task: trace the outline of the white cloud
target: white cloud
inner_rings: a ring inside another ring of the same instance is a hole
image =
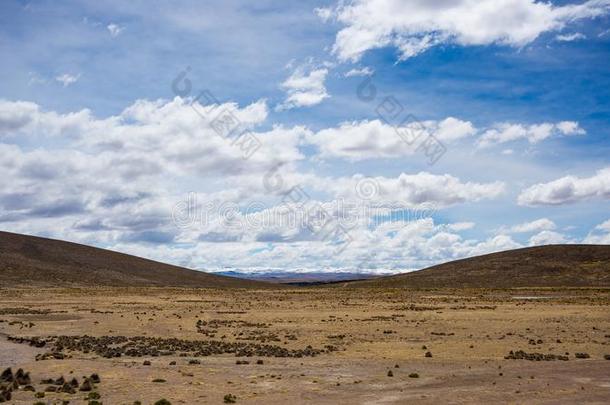
[[[368,50],[392,45],[398,49],[403,60],[414,56],[437,44],[448,43],[466,46],[499,44],[515,47],[522,47],[532,42],[545,32],[559,31],[577,20],[593,18],[609,14],[610,4],[607,0],[590,0],[580,4],[571,4],[556,6],[551,3],[539,2],[532,0],[504,0],[499,3],[495,0],[460,0],[444,2],[389,0],[357,0],[349,2],[340,2],[332,15],[344,27],[336,35],[333,51],[341,61],[357,61]],[[326,11],[320,15],[327,21],[332,16]]]
[[[519,205],[526,205],[530,206],[541,205],[559,205],[577,202],[595,198],[610,199],[610,168],[605,168],[598,171],[594,176],[586,178],[581,178],[574,176],[566,176],[547,183],[536,184],[521,192],[518,198]]]
[[[455,223],[449,224],[448,223],[447,228],[453,231],[457,231],[457,232],[474,228],[476,223],[472,222],[457,222],[459,223]]]
[[[303,127],[286,128],[277,126],[267,131],[260,131],[254,134],[266,148],[261,148],[246,161],[241,146],[214,130],[212,108],[216,113],[229,112],[241,122],[241,130],[251,130],[265,120],[268,113],[266,103],[262,100],[242,108],[234,103],[227,103],[217,106],[202,106],[197,103],[192,106],[188,100],[176,98],[170,101],[159,100],[155,101],[139,100],[124,110],[120,115],[98,120],[87,110],[65,114],[43,111],[36,103],[0,101],[0,136],[6,138],[52,136],[70,139],[77,143],[73,146],[93,152],[98,151],[112,153],[115,158],[126,161],[139,159],[156,161],[168,169],[178,172],[200,171],[200,173],[237,173],[242,170],[251,173],[261,173],[279,164],[292,163],[303,158],[298,149],[299,140],[309,132]],[[130,165],[130,170],[141,170],[136,163]],[[204,118],[198,112],[209,115]]]
[[[77,82],[79,79],[81,75],[80,74],[76,75],[71,75],[66,73],[56,77],[55,80],[61,83],[65,87],[66,87]]]
[[[280,86],[287,92],[287,96],[283,103],[277,107],[278,111],[300,107],[308,107],[316,105],[320,103],[325,99],[329,97],[325,85],[326,77],[328,73],[328,69],[324,67],[316,68],[310,68],[301,66],[294,71],[289,78],[284,81]]]
[[[360,199],[364,196],[371,202],[383,204],[387,203],[390,207],[393,203],[408,207],[430,207],[435,209],[460,203],[473,202],[499,197],[505,190],[505,185],[501,182],[484,183],[464,182],[458,178],[448,174],[438,175],[426,172],[421,172],[414,174],[401,173],[398,177],[369,177],[365,178],[361,175],[339,178],[316,178],[311,181],[312,187],[332,193],[335,198],[345,198],[349,200]]]
[[[107,28],[109,32],[112,37],[116,37],[126,28],[124,27],[114,23],[109,23],[111,24],[108,24],[106,28]]]
[[[578,40],[586,39],[586,36],[583,34],[578,32],[576,33],[566,34],[562,34],[558,35],[555,37],[557,41],[564,42],[570,42]]]
[[[450,175],[424,172],[372,177],[358,175],[322,176],[316,171],[317,161],[312,162],[311,172],[295,170],[301,164],[308,164],[302,150],[315,135],[305,127],[268,126],[268,106],[263,99],[242,107],[232,102],[211,106],[191,105],[189,100],[177,98],[171,100],[138,100],[114,117],[96,118],[87,110],[64,114],[45,110],[35,103],[0,101],[0,137],[5,142],[22,141],[21,137],[60,136],[60,142],[42,142],[36,150],[0,142],[0,166],[5,182],[0,191],[0,222],[5,230],[43,235],[98,245],[175,263],[205,269],[221,269],[225,266],[254,269],[261,264],[284,269],[315,268],[325,271],[363,269],[376,272],[399,271],[424,267],[441,262],[521,246],[508,235],[498,235],[488,239],[466,239],[459,234],[475,227],[473,222],[436,223],[436,211],[460,204],[473,204],[501,197],[505,189],[503,182],[476,182]],[[339,219],[338,202],[364,204],[373,210],[358,212],[355,219],[345,225],[353,242],[338,255],[332,243],[322,239],[303,224],[292,224],[282,196],[265,189],[263,180],[271,168],[278,168],[284,187],[301,186],[313,197],[311,206],[323,208]],[[214,131],[210,119],[226,109],[263,142],[263,147],[246,161],[231,142]],[[457,119],[423,122],[426,130],[446,139],[466,139],[474,131],[473,126]],[[193,215],[186,227],[178,227],[171,221],[176,205],[191,190],[201,198],[194,206],[208,214],[199,223]],[[372,126],[382,132],[390,128],[378,122]],[[375,150],[393,156],[390,150],[382,147]],[[371,192],[363,196],[364,181]],[[406,209],[409,215],[396,215]]]
[[[553,230],[557,227],[554,222],[546,218],[543,218],[529,222],[519,224],[514,226],[510,228],[510,232],[515,233],[524,233]]]
[[[443,142],[452,142],[473,135],[476,131],[470,122],[450,117],[440,121],[411,122],[397,129],[378,120],[342,123],[339,127],[323,129],[309,137],[307,141],[317,146],[322,158],[335,157],[353,160],[362,160],[374,158],[394,158],[412,155],[417,147],[416,141],[409,143],[403,139],[418,139],[432,135]]]
[[[35,136],[33,135],[48,136],[60,136],[75,137],[84,132],[92,129],[93,122],[90,110],[84,109],[77,112],[63,114],[59,114],[53,111],[49,112],[44,111],[36,104],[31,102],[19,101],[14,102],[0,99],[0,137]]]
[[[470,249],[467,252],[465,257],[467,257],[486,254],[501,251],[519,248],[523,246],[513,240],[510,236],[506,235],[497,235],[485,241],[480,242]]]
[[[555,135],[576,135],[585,133],[576,122],[564,121],[555,124],[545,123],[526,126],[521,124],[497,124],[487,129],[478,129],[470,122],[453,117],[449,117],[442,120],[412,121],[396,128],[377,119],[369,121],[349,122],[342,123],[337,127],[323,129],[310,136],[307,141],[318,147],[320,158],[341,158],[355,161],[380,158],[397,158],[411,155],[416,151],[419,144],[419,140],[431,136],[444,143],[448,144],[472,137],[477,136],[476,145],[481,148],[526,138],[531,143],[536,143]],[[502,154],[513,154],[512,150],[504,150]]]
[[[598,225],[587,235],[583,241],[583,243],[590,244],[610,244],[610,219]]]
[[[5,181],[0,189],[0,222],[6,230],[47,235],[66,239],[105,245],[126,241],[148,243],[170,243],[183,234],[171,221],[172,209],[187,186],[203,191],[213,199],[224,201],[241,201],[252,196],[248,189],[242,190],[233,186],[242,177],[255,179],[260,194],[263,176],[271,168],[280,166],[289,171],[291,165],[303,158],[297,146],[306,132],[305,128],[276,126],[265,131],[255,131],[255,127],[266,119],[268,111],[264,100],[240,108],[235,102],[212,106],[191,105],[188,100],[178,98],[168,101],[137,101],[117,116],[97,120],[88,110],[66,114],[44,111],[36,103],[0,101],[0,139],[21,142],[23,137],[55,136],[62,138],[61,142],[41,142],[39,148],[32,150],[0,142],[0,167]],[[211,108],[216,113],[227,111],[240,120],[244,129],[249,129],[264,145],[247,160],[243,159],[243,150],[229,139],[216,133],[211,124]],[[209,114],[203,118],[196,111]]]
[[[596,226],[595,229],[604,231],[609,232],[610,232],[610,219]]]
[[[433,126],[434,132],[433,134],[438,140],[450,142],[463,138],[471,136],[475,134],[476,130],[471,122],[457,119],[453,117],[449,117],[437,123],[436,127]]]
[[[555,124],[549,123],[534,124],[529,126],[520,124],[504,123],[497,124],[483,132],[476,144],[480,147],[487,147],[496,144],[500,144],[518,140],[526,140],[533,145],[554,135],[581,135],[586,133],[577,122],[569,121],[562,121]]]
[[[554,231],[544,230],[533,236],[529,239],[529,245],[534,246],[554,244],[561,244],[568,243],[564,235]]]
[[[369,76],[373,75],[374,74],[374,70],[372,68],[368,67],[364,67],[362,68],[354,68],[350,70],[343,75],[346,77]]]
[[[555,123],[555,128],[560,131],[564,135],[582,135],[586,133],[586,131],[580,127],[578,122],[570,121],[562,121],[556,124]]]

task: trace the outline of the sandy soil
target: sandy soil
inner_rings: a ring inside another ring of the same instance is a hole
[[[51,290],[0,290],[0,368],[19,367],[30,372],[35,390],[43,392],[48,385],[39,383],[44,378],[81,378],[97,372],[102,380],[95,388],[104,404],[152,404],[164,397],[173,404],[221,404],[228,393],[236,397],[236,403],[389,404],[416,403],[533,403],[537,404],[610,403],[610,362],[603,357],[610,354],[610,290],[596,289],[508,290],[400,290],[350,289],[341,287],[281,290],[94,289]],[[87,352],[54,348],[52,339],[42,348],[7,341],[7,337],[45,337],[62,336],[108,336],[176,338],[191,341],[252,343],[272,347],[263,354],[243,358],[230,353],[201,356],[183,350],[155,355],[103,357],[103,351],[122,345],[114,344]],[[15,404],[54,403],[87,404],[86,393],[46,393],[43,399],[35,399],[34,392],[16,390],[12,396]],[[539,361],[504,359],[512,351],[568,356],[569,360]],[[283,353],[296,353],[309,347],[322,352],[314,357],[274,357]],[[65,359],[35,360],[36,355],[56,351],[69,356]],[[575,353],[587,353],[588,358],[576,358]],[[192,360],[199,360],[201,364],[188,364]]]

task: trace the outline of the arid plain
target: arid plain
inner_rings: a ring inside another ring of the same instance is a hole
[[[173,404],[238,403],[322,403],[379,404],[422,403],[609,403],[610,391],[610,289],[595,288],[517,289],[405,289],[351,288],[347,283],[330,287],[247,289],[100,288],[64,289],[0,289],[0,367],[28,371],[31,382],[13,390],[11,404],[64,403],[153,404],[163,398]],[[85,380],[91,384],[91,391],[80,391]],[[73,390],[68,387],[75,377]]]

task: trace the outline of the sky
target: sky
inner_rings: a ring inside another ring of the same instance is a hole
[[[6,1],[0,4],[0,230],[69,240],[207,271],[350,271],[385,274],[415,270],[455,259],[521,247],[561,243],[610,244],[610,0],[565,1],[495,0],[228,1],[102,1]]]

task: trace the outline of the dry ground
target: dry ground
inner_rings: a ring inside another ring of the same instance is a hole
[[[30,372],[36,391],[45,391],[41,379],[63,377],[72,378],[98,373],[102,381],[95,387],[104,404],[152,404],[163,397],[175,404],[222,404],[227,393],[236,396],[236,403],[389,404],[414,403],[610,403],[610,362],[603,357],[610,354],[610,290],[599,289],[505,290],[428,290],[350,289],[341,287],[281,290],[163,289],[106,289],[28,290],[0,289],[0,367],[20,367]],[[102,357],[105,352],[125,344],[101,345],[88,353],[54,347],[51,340],[42,348],[7,341],[7,337],[45,337],[73,335],[177,338],[192,341],[215,341],[211,347],[221,347],[222,342],[268,345],[263,354],[247,357],[229,353],[203,356],[181,349],[159,355]],[[39,400],[54,403],[86,404],[85,393],[47,393],[43,399],[34,399],[35,393],[17,390],[11,403],[32,404]],[[569,360],[539,361],[504,359],[511,351],[569,356]],[[314,357],[273,357],[285,353],[295,353],[309,346],[323,351]],[[69,358],[34,361],[37,354],[62,351]],[[575,353],[587,353],[590,358],[575,359]],[[201,364],[188,364],[196,358]],[[235,364],[239,360],[250,364]]]

